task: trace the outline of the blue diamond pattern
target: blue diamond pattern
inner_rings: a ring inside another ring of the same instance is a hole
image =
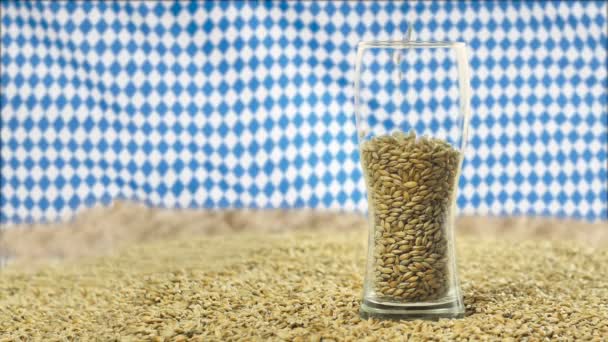
[[[360,173],[352,97],[356,44],[362,40],[401,39],[410,21],[418,39],[468,42],[473,96],[469,147],[461,176],[458,206],[463,214],[546,215],[599,220],[608,220],[608,68],[607,5],[605,1],[490,1],[456,2],[449,1],[273,2],[237,1],[110,2],[66,1],[30,2],[9,0],[0,2],[0,173],[0,224],[67,218],[82,208],[117,198],[133,199],[157,206],[210,208],[227,207],[310,207],[366,211],[365,187]],[[455,105],[453,96],[438,96],[454,85],[450,78],[436,78],[432,70],[450,70],[452,61],[434,54],[428,59],[411,60],[409,67],[418,73],[411,86],[430,90],[430,100],[419,99],[401,107],[380,97],[368,105],[374,111],[419,110],[445,111]],[[407,123],[412,127],[451,130],[458,124],[450,118]],[[373,84],[376,93],[405,89],[403,84]],[[369,124],[393,126],[392,118],[386,116]],[[388,72],[386,63],[378,63],[376,72]]]

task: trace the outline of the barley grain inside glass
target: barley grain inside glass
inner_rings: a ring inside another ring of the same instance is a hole
[[[360,43],[358,49],[355,84],[355,104],[361,163],[367,188],[369,228],[368,252],[361,315],[365,317],[396,318],[421,318],[462,317],[464,310],[455,259],[453,228],[458,181],[466,143],[470,95],[466,46],[462,43],[398,41]]]

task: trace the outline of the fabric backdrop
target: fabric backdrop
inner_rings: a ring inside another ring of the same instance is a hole
[[[462,174],[458,203],[461,212],[483,214],[531,214],[575,217],[591,220],[608,219],[607,148],[608,142],[607,3],[598,1],[496,2],[157,2],[151,1],[51,2],[1,1],[1,149],[0,222],[52,220],[71,215],[80,208],[118,198],[136,199],[154,205],[173,207],[308,207],[354,210],[366,210],[364,186],[359,165],[353,109],[353,80],[356,45],[361,40],[402,38],[409,22],[413,25],[414,39],[462,41],[468,43],[473,97],[469,148]]]

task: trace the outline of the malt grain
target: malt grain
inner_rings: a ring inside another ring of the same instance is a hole
[[[30,258],[33,251],[47,258],[54,257],[59,250],[68,260],[33,273],[21,263],[0,270],[0,341],[171,341],[183,335],[192,341],[279,341],[428,340],[592,340],[603,341],[608,334],[607,286],[605,269],[608,262],[608,223],[592,223],[544,218],[524,218],[463,217],[459,219],[457,244],[466,312],[463,320],[415,321],[360,320],[359,313],[364,258],[365,218],[355,214],[272,211],[184,211],[153,209],[129,203],[119,203],[112,207],[87,210],[69,223],[55,224],[46,231],[41,228],[11,227],[4,241],[19,259]],[[104,242],[92,238],[103,233],[113,235],[122,244],[115,255],[90,258],[106,250]],[[398,286],[406,293],[416,290]]]
[[[425,137],[417,138],[413,132],[406,134],[398,132],[391,135],[376,137],[363,143],[361,149],[361,160],[368,189],[371,227],[375,227],[373,248],[381,253],[374,256],[374,264],[377,272],[371,282],[376,283],[388,280],[389,286],[375,286],[375,290],[381,296],[400,301],[420,301],[436,299],[444,295],[449,286],[448,245],[445,226],[450,214],[450,208],[460,161],[460,153],[445,142],[438,139]],[[410,270],[425,274],[425,277],[407,276]],[[407,287],[413,291],[395,290]],[[388,267],[397,261],[396,254],[400,264]],[[413,249],[413,253],[403,253]]]

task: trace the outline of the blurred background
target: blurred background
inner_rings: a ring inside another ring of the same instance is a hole
[[[1,148],[0,223],[44,222],[70,218],[80,209],[122,198],[167,208],[312,208],[366,211],[366,197],[359,164],[353,107],[353,81],[356,44],[363,40],[401,39],[411,23],[415,40],[462,41],[468,43],[473,97],[469,146],[462,173],[458,203],[461,214],[494,215],[538,215],[600,221],[608,219],[608,121],[607,14],[605,1],[361,2],[188,2],[120,1],[80,2],[2,1],[1,6]]]

